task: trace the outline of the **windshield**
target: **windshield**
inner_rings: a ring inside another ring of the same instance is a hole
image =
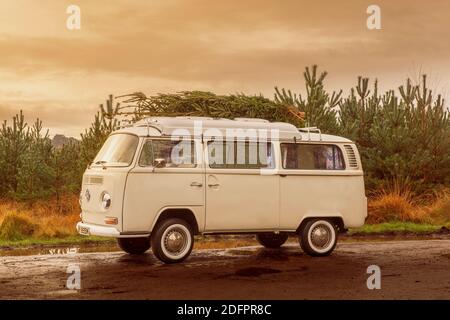
[[[131,163],[137,147],[139,139],[136,136],[128,134],[114,134],[109,137],[104,144],[95,158],[93,162],[94,165],[111,166],[129,166]]]

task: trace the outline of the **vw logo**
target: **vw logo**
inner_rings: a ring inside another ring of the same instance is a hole
[[[85,193],[85,197],[88,202],[89,202],[91,197],[90,193],[88,189],[86,189]]]

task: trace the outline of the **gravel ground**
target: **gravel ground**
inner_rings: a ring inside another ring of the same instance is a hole
[[[407,241],[341,242],[330,257],[313,258],[304,254],[297,245],[288,244],[277,250],[271,250],[256,246],[231,249],[207,250],[194,250],[191,256],[183,263],[174,265],[163,265],[150,252],[141,256],[131,256],[121,252],[104,252],[82,253],[57,251],[47,255],[7,256],[0,257],[0,298],[5,299],[212,299],[450,299],[450,240],[411,240]],[[368,265],[378,265],[381,270],[381,290],[368,290],[366,283],[368,277],[367,270]],[[68,266],[79,267],[81,278],[81,290],[67,290]]]

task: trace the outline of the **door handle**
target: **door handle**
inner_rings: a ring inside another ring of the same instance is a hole
[[[208,187],[217,187],[221,185],[217,183],[216,183],[214,184],[208,184]]]
[[[191,182],[190,186],[197,187],[201,187],[204,185],[202,183],[198,182]]]

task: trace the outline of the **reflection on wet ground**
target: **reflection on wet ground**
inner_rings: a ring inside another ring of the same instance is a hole
[[[416,241],[400,241],[339,243],[334,253],[328,257],[315,258],[304,254],[297,243],[290,243],[279,249],[268,249],[255,245],[246,247],[222,249],[197,249],[181,264],[166,265],[159,261],[150,250],[145,255],[133,256],[120,251],[114,245],[96,246],[69,246],[65,247],[25,249],[27,254],[38,254],[33,256],[0,256],[0,299],[26,298],[65,299],[341,299],[345,298],[358,299],[448,299],[450,295],[450,272],[449,268],[450,240]],[[368,290],[366,285],[368,265],[380,265],[383,277],[382,290]],[[68,277],[67,268],[73,265],[79,266],[82,281],[80,290],[67,290],[66,285]]]
[[[19,248],[4,248],[0,249],[0,256],[19,256],[42,255],[65,255],[81,253],[106,252],[111,252],[120,251],[120,249],[114,244],[97,245],[89,244],[80,244],[82,245],[60,246],[38,246]]]
[[[207,237],[201,236],[196,236],[193,252],[200,250],[210,249],[210,252],[218,256],[223,256],[225,251],[228,256],[246,256],[255,255],[255,249],[257,259],[263,259],[268,258],[281,261],[289,259],[287,255],[286,251],[280,250],[263,249],[256,241],[254,236],[250,235],[215,235]],[[64,255],[82,253],[118,252],[122,250],[113,242],[106,242],[104,243],[88,243],[72,245],[33,245],[29,247],[0,247],[0,257],[15,256],[48,255]],[[450,235],[446,231],[441,232],[428,235],[397,235],[393,234],[379,235],[366,235],[362,236],[356,235],[340,235],[340,243],[358,242],[363,241],[377,242],[407,240],[428,240],[433,239],[450,240]],[[298,241],[295,236],[291,236],[288,240],[285,246],[298,246]],[[301,250],[297,250],[295,254],[299,256],[303,254]]]

